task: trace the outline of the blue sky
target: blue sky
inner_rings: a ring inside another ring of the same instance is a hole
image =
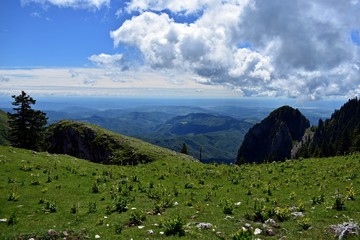
[[[356,0],[333,1],[325,0],[276,0],[272,1],[262,0],[180,0],[174,1],[132,0],[1,0],[0,8],[0,95],[11,95],[23,90],[39,95],[86,95],[148,97],[218,97],[222,98],[261,97],[285,97],[303,100],[315,100],[327,98],[346,98],[358,96],[360,92],[360,22],[356,16],[360,11],[360,3]]]

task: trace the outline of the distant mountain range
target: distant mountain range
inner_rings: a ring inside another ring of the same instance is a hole
[[[117,109],[98,110],[88,106],[66,106],[56,111],[46,109],[49,125],[64,119],[74,120],[82,122],[94,124],[121,134],[138,138],[157,145],[179,152],[183,144],[187,146],[189,155],[204,162],[217,162],[234,163],[238,156],[239,148],[248,130],[255,124],[259,124],[261,119],[265,117],[272,109],[265,106],[236,106],[232,105],[220,106],[213,106],[207,105],[202,107],[192,106],[140,106]],[[288,136],[287,132],[292,130],[288,128],[292,120],[285,124],[279,124],[279,120],[271,113],[271,121],[267,120],[264,129],[269,132],[262,132],[263,140],[271,135],[269,139],[257,145],[250,152],[260,154],[266,146],[272,148],[276,145],[274,141],[283,142],[279,137]],[[310,143],[294,138],[290,133],[291,149],[290,156],[308,156],[310,151],[304,151],[304,146]],[[327,108],[322,109],[307,107],[301,109],[313,124],[328,112]],[[6,115],[4,111],[0,116],[0,138],[0,144],[8,144],[7,133]],[[289,158],[288,149],[286,154],[275,155],[270,159],[279,158]],[[248,162],[261,162],[264,155],[259,158],[254,158]],[[305,135],[315,136],[313,131],[307,130]],[[280,146],[289,149],[289,143]],[[254,125],[253,129],[260,129]],[[310,155],[314,155],[312,149]],[[10,112],[11,109],[4,109]]]

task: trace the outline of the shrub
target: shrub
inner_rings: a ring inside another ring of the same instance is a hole
[[[183,236],[185,235],[184,224],[185,226],[185,222],[179,215],[176,217],[167,219],[164,223],[165,231],[165,235],[167,236],[174,235]]]

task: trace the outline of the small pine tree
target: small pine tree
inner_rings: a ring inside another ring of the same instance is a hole
[[[33,98],[27,95],[23,90],[19,96],[12,95],[14,102],[11,104],[15,106],[13,109],[15,113],[8,113],[8,120],[10,131],[11,144],[16,147],[34,150],[40,150],[43,143],[43,135],[47,121],[46,115],[44,112],[32,109],[31,106],[37,102]]]
[[[180,153],[187,154],[188,154],[188,152],[187,147],[185,143],[183,143]]]

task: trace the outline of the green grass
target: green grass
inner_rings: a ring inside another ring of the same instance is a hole
[[[285,235],[289,239],[333,239],[334,235],[329,230],[329,225],[342,223],[351,219],[355,222],[360,223],[360,155],[319,159],[308,159],[269,164],[236,166],[220,165],[206,165],[196,162],[177,159],[160,159],[147,164],[140,164],[136,166],[118,166],[97,164],[67,156],[33,152],[9,147],[0,147],[0,219],[7,218],[8,222],[0,222],[0,239],[27,239],[31,237],[49,239],[48,230],[53,229],[60,235],[65,231],[75,238],[88,236],[93,240],[97,234],[103,239],[177,239],[185,232],[181,239],[231,239],[247,222],[254,228],[265,230],[259,219],[266,220],[270,214],[281,227],[273,229],[275,236],[265,236],[264,231],[257,238],[264,239],[278,239]],[[306,219],[289,217],[292,207],[303,210]],[[211,223],[213,228],[200,230],[195,225],[200,222]],[[344,205],[338,210],[334,207],[336,194]],[[350,188],[353,193],[353,200],[344,199]],[[147,230],[153,230],[153,234],[148,234]]]

